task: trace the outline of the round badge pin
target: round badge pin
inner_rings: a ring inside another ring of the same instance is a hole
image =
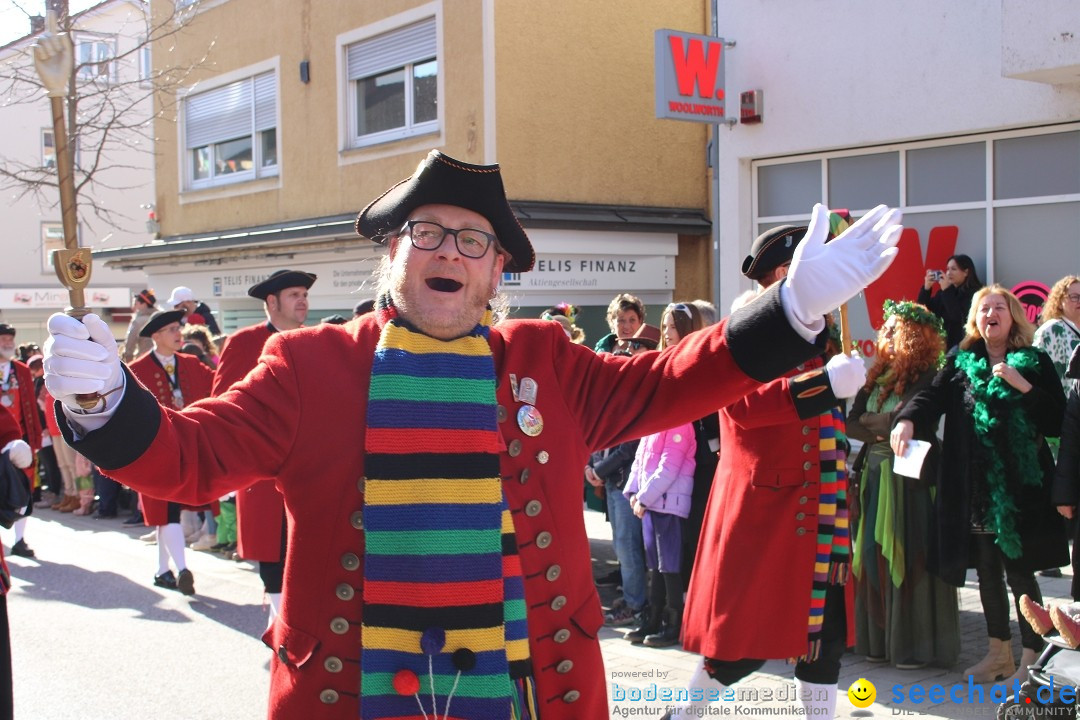
[[[3,405],[5,407],[10,407],[13,403],[10,396],[5,394],[5,395],[0,396],[0,405]]]
[[[518,410],[517,417],[517,423],[522,432],[528,436],[535,437],[542,433],[544,426],[544,422],[540,411],[535,407],[531,405],[524,405]]]

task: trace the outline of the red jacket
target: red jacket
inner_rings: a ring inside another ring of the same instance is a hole
[[[277,562],[281,560],[282,528],[285,512],[284,497],[276,488],[274,478],[268,478],[255,483],[237,493],[237,551],[242,558],[263,562]],[[257,365],[266,341],[277,331],[267,322],[241,329],[227,339],[222,349],[219,364],[215,373],[212,396],[219,396],[235,383],[241,380]]]
[[[28,366],[21,362],[14,359],[10,361],[18,386],[18,404],[8,409],[18,422],[22,432],[21,438],[29,444],[35,453],[40,450],[42,441],[42,429],[33,376]]]
[[[0,449],[10,442],[21,438],[21,430],[16,419],[7,408],[0,406]],[[9,570],[4,557],[2,545],[0,545],[0,596],[5,595],[11,586]]]
[[[808,622],[817,543],[817,511],[821,477],[819,451],[820,414],[798,411],[791,376],[765,384],[720,411],[721,437],[720,462],[708,502],[683,618],[683,645],[686,650],[719,660],[792,658],[806,654]],[[849,646],[854,643],[853,582],[846,586]],[[830,389],[813,395],[816,411],[836,402]],[[806,363],[806,370],[822,367],[820,359]]]
[[[147,395],[128,390],[109,423],[76,443],[63,418],[65,436],[75,447],[125,483],[187,503],[202,503],[260,478],[275,477],[287,505],[289,532],[281,615],[263,638],[273,650],[270,717],[351,720],[358,716],[364,542],[363,523],[364,430],[372,356],[379,334],[373,315],[341,325],[322,325],[279,334],[268,341],[260,363],[245,380],[220,396],[177,411],[156,406]],[[601,355],[569,342],[558,325],[540,321],[508,321],[491,331],[502,435],[508,449],[501,459],[503,486],[513,515],[525,585],[531,655],[542,717],[547,720],[608,718],[606,681],[597,635],[604,622],[592,578],[588,542],[581,514],[581,473],[590,452],[703,416],[731,403],[792,364],[821,351],[800,339],[786,323],[777,292],[770,292],[725,321],[688,337],[671,350],[628,358]],[[540,435],[529,437],[518,428],[509,374],[534,379],[544,427]]]
[[[195,355],[176,353],[177,373],[178,383],[186,405],[209,396],[213,379],[213,371],[204,365]],[[167,407],[173,407],[172,387],[165,371],[152,351],[139,356],[129,367],[132,373],[144,387],[151,391],[158,403]],[[149,527],[168,524],[168,502],[163,500],[140,493],[145,525]]]

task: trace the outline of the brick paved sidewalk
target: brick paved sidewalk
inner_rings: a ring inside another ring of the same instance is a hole
[[[929,702],[913,703],[906,697],[913,683],[928,688],[936,683],[950,689],[954,684],[964,683],[963,696],[968,696],[967,681],[959,673],[979,660],[985,652],[987,636],[973,571],[965,587],[960,590],[960,604],[962,645],[960,660],[952,669],[928,668],[910,671],[898,670],[888,665],[867,663],[864,658],[850,653],[844,656],[836,718],[922,716],[932,718],[995,718],[996,704],[989,701],[990,686],[983,686],[984,703]],[[640,694],[685,688],[697,660],[696,656],[676,648],[656,649],[633,645],[622,639],[624,629],[606,627],[601,630],[600,639],[606,666],[611,717],[661,717],[664,703],[657,700],[632,700]],[[761,670],[733,688],[740,695],[734,701],[715,708],[706,717],[750,715],[794,718],[792,667],[781,661],[771,661]],[[609,571],[614,565],[610,528],[601,512],[585,511],[586,525],[592,552],[594,575],[598,576]],[[849,703],[846,689],[860,677],[869,680],[876,687],[877,701],[867,710],[858,710]],[[1069,601],[1071,571],[1063,567],[1064,578],[1038,578],[1047,602]],[[614,588],[600,588],[601,600],[606,608],[617,595]],[[892,702],[893,686],[901,686],[906,703],[898,704]],[[1020,658],[1019,632],[1013,617],[1014,656]],[[617,689],[627,694],[625,699],[618,699]]]

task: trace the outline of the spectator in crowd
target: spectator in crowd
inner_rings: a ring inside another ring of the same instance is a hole
[[[1077,550],[1080,539],[1080,523],[1076,522],[1077,518],[1077,507],[1080,502],[1080,345],[1072,354],[1065,377],[1072,384],[1069,388],[1065,413],[1061,431],[1060,446],[1056,464],[1053,491],[1053,501],[1061,515],[1072,523],[1074,538],[1072,557],[1073,577],[1071,585],[1071,594],[1074,601],[1080,601],[1080,555]]]
[[[182,338],[186,344],[193,343],[199,346],[201,352],[195,354],[212,369],[215,369],[220,358],[220,351],[209,328],[205,325],[197,324],[187,324],[182,327]]]
[[[648,580],[648,603],[640,625],[625,636],[627,640],[653,647],[668,647],[678,643],[682,620],[684,592],[683,569],[685,519],[690,515],[695,473],[696,440],[693,423],[685,423],[644,437],[640,440],[623,494],[628,500],[636,517],[641,519]],[[662,318],[659,347],[661,351],[676,345],[685,337],[703,326],[695,306],[681,303],[668,306]]]
[[[945,327],[947,348],[952,350],[965,336],[965,329],[973,294],[984,285],[979,278],[971,258],[964,254],[957,254],[949,258],[944,271],[928,270],[917,298],[917,302],[927,307],[942,319]],[[932,295],[932,288],[936,282],[940,290]]]
[[[922,438],[934,433],[943,414],[946,422],[936,490],[937,552],[930,557],[930,569],[951,585],[963,586],[968,567],[976,567],[989,638],[987,655],[963,672],[978,683],[1027,679],[1028,667],[1035,662],[1044,642],[1024,618],[1019,621],[1023,651],[1019,671],[1012,655],[1006,580],[1016,602],[1024,593],[1038,603],[1043,599],[1034,573],[1041,568],[1064,566],[1069,560],[1065,526],[1050,500],[1055,465],[1044,437],[1060,435],[1065,399],[1054,365],[1045,353],[1031,346],[1034,330],[1017,298],[1000,284],[979,289],[973,296],[966,335],[933,382],[901,408],[890,438],[894,453],[904,455],[917,427]]]
[[[621,293],[613,298],[608,307],[606,318],[611,332],[599,340],[594,348],[596,352],[612,352],[620,342],[630,338],[646,320],[646,311],[643,302],[635,296],[627,293]]]
[[[562,326],[568,337],[574,344],[585,344],[585,331],[576,325],[576,321],[579,311],[577,307],[568,303],[562,302],[545,310],[540,317],[544,320],[559,322]]]
[[[122,356],[123,362],[130,363],[139,356],[149,351],[153,343],[147,338],[141,337],[139,333],[152,314],[157,310],[156,305],[157,300],[152,290],[148,289],[143,289],[135,295],[132,304],[133,315],[130,321],[123,346]]]
[[[712,302],[702,299],[695,299],[691,303],[696,306],[702,318],[703,325],[706,327],[716,323],[719,319],[718,313],[716,307]]]
[[[181,309],[184,314],[181,320],[181,325],[205,325],[213,336],[220,335],[221,331],[209,307],[204,303],[196,300],[193,291],[185,286],[179,286],[173,289],[165,305],[167,309]]]
[[[1069,392],[1074,382],[1065,376],[1073,353],[1080,344],[1080,277],[1073,275],[1067,275],[1055,283],[1042,307],[1041,323],[1035,333],[1033,345],[1046,353],[1053,362],[1065,393]]]
[[[933,488],[936,481],[938,442],[932,432],[919,437],[934,447],[918,478],[907,478],[893,474],[893,455],[888,438],[897,412],[932,381],[944,359],[945,336],[941,320],[921,304],[884,301],[884,323],[878,335],[876,359],[864,385],[855,398],[847,420],[848,435],[864,443],[852,469],[854,493],[852,522],[853,572],[856,582],[855,606],[856,652],[864,655],[872,662],[890,662],[899,669],[917,669],[929,664],[947,668],[955,664],[960,648],[957,591],[928,570],[929,548],[933,547]]]
[[[359,302],[354,306],[353,313],[353,318],[358,317],[374,311],[375,300],[372,297]]]

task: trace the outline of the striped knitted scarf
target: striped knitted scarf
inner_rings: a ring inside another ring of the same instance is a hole
[[[820,652],[826,595],[829,585],[842,585],[846,583],[850,566],[850,543],[847,501],[847,478],[845,445],[846,438],[844,418],[838,407],[820,416],[819,449],[821,478],[818,511],[818,534],[808,627],[808,652],[801,660],[810,661],[816,660]]]
[[[511,517],[501,487],[494,362],[488,341],[491,310],[467,336],[446,342],[428,337],[400,318],[388,297],[383,296],[376,309],[381,335],[374,356],[368,402],[365,453],[365,547],[361,668],[361,718],[376,719],[490,718],[497,720],[535,717],[535,695],[531,679],[523,582]]]

